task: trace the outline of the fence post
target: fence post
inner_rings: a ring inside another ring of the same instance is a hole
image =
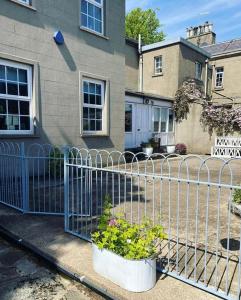
[[[64,149],[64,216],[65,222],[64,220],[65,227],[65,231],[68,231],[69,229],[69,166],[67,165],[69,162],[69,147],[65,146]]]
[[[28,188],[29,188],[27,179],[27,175],[26,168],[27,170],[26,162],[27,164],[25,153],[25,146],[23,141],[21,144],[20,150],[21,156],[21,176],[22,194],[22,209],[23,213],[27,213],[29,210],[28,192]]]

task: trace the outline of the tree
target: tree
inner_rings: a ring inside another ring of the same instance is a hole
[[[156,11],[151,9],[143,10],[140,8],[136,8],[129,12],[126,16],[126,36],[130,38],[137,40],[140,33],[144,44],[150,44],[164,40],[165,36],[165,34],[160,29],[162,25],[161,25],[156,13]]]

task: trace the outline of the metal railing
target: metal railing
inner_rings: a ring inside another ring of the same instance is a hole
[[[154,161],[151,157],[143,161],[138,159],[144,155],[138,154],[126,153],[79,149],[74,148],[72,158],[66,157],[65,170],[66,194],[65,231],[90,241],[91,232],[96,230],[103,206],[103,200],[106,194],[111,195],[113,210],[113,214],[122,213],[131,222],[139,222],[144,218],[149,218],[154,223],[162,223],[168,235],[168,239],[162,243],[162,252],[159,263],[159,269],[168,274],[226,299],[240,299],[241,251],[240,247],[241,225],[240,218],[232,213],[233,197],[234,191],[241,189],[240,182],[241,159],[233,159],[227,160],[208,157],[191,156],[183,157],[163,157]]]
[[[32,144],[27,146],[23,143],[19,144],[15,143],[0,142],[0,181],[1,185],[0,190],[0,202],[17,209],[25,213],[50,214],[64,215],[64,147],[60,147],[49,145]]]
[[[36,144],[28,145],[2,142],[0,146],[0,202],[26,213],[61,215],[65,215],[65,231],[89,241],[92,232],[96,230],[99,219],[103,211],[104,196],[111,195],[113,210],[113,216],[121,212],[132,223],[140,222],[145,218],[151,219],[153,224],[162,223],[169,238],[162,243],[158,266],[159,270],[183,281],[203,289],[226,299],[240,299],[241,259],[241,249],[240,245],[241,235],[241,208],[233,202],[233,194],[241,191],[241,162],[241,158],[229,159],[191,155],[185,157],[172,155],[166,157],[161,155],[156,159],[152,157],[147,157],[142,153],[134,154],[130,152],[123,153],[114,151],[110,153],[104,150],[92,150]]]

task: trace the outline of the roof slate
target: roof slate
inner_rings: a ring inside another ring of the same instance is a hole
[[[241,38],[233,40],[232,40],[215,44],[201,47],[206,51],[209,52],[211,55],[212,56],[234,52],[240,50],[241,50]]]

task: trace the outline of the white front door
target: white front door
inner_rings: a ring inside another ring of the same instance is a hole
[[[132,103],[126,103],[125,110],[125,148],[135,148],[140,147],[141,142],[147,142],[150,137],[151,137],[150,124],[150,106],[142,104]]]
[[[135,139],[136,147],[140,147],[140,144],[143,142],[147,142],[151,136],[150,128],[149,109],[150,105],[140,104],[136,104],[136,118],[135,120],[136,124],[136,128]]]

